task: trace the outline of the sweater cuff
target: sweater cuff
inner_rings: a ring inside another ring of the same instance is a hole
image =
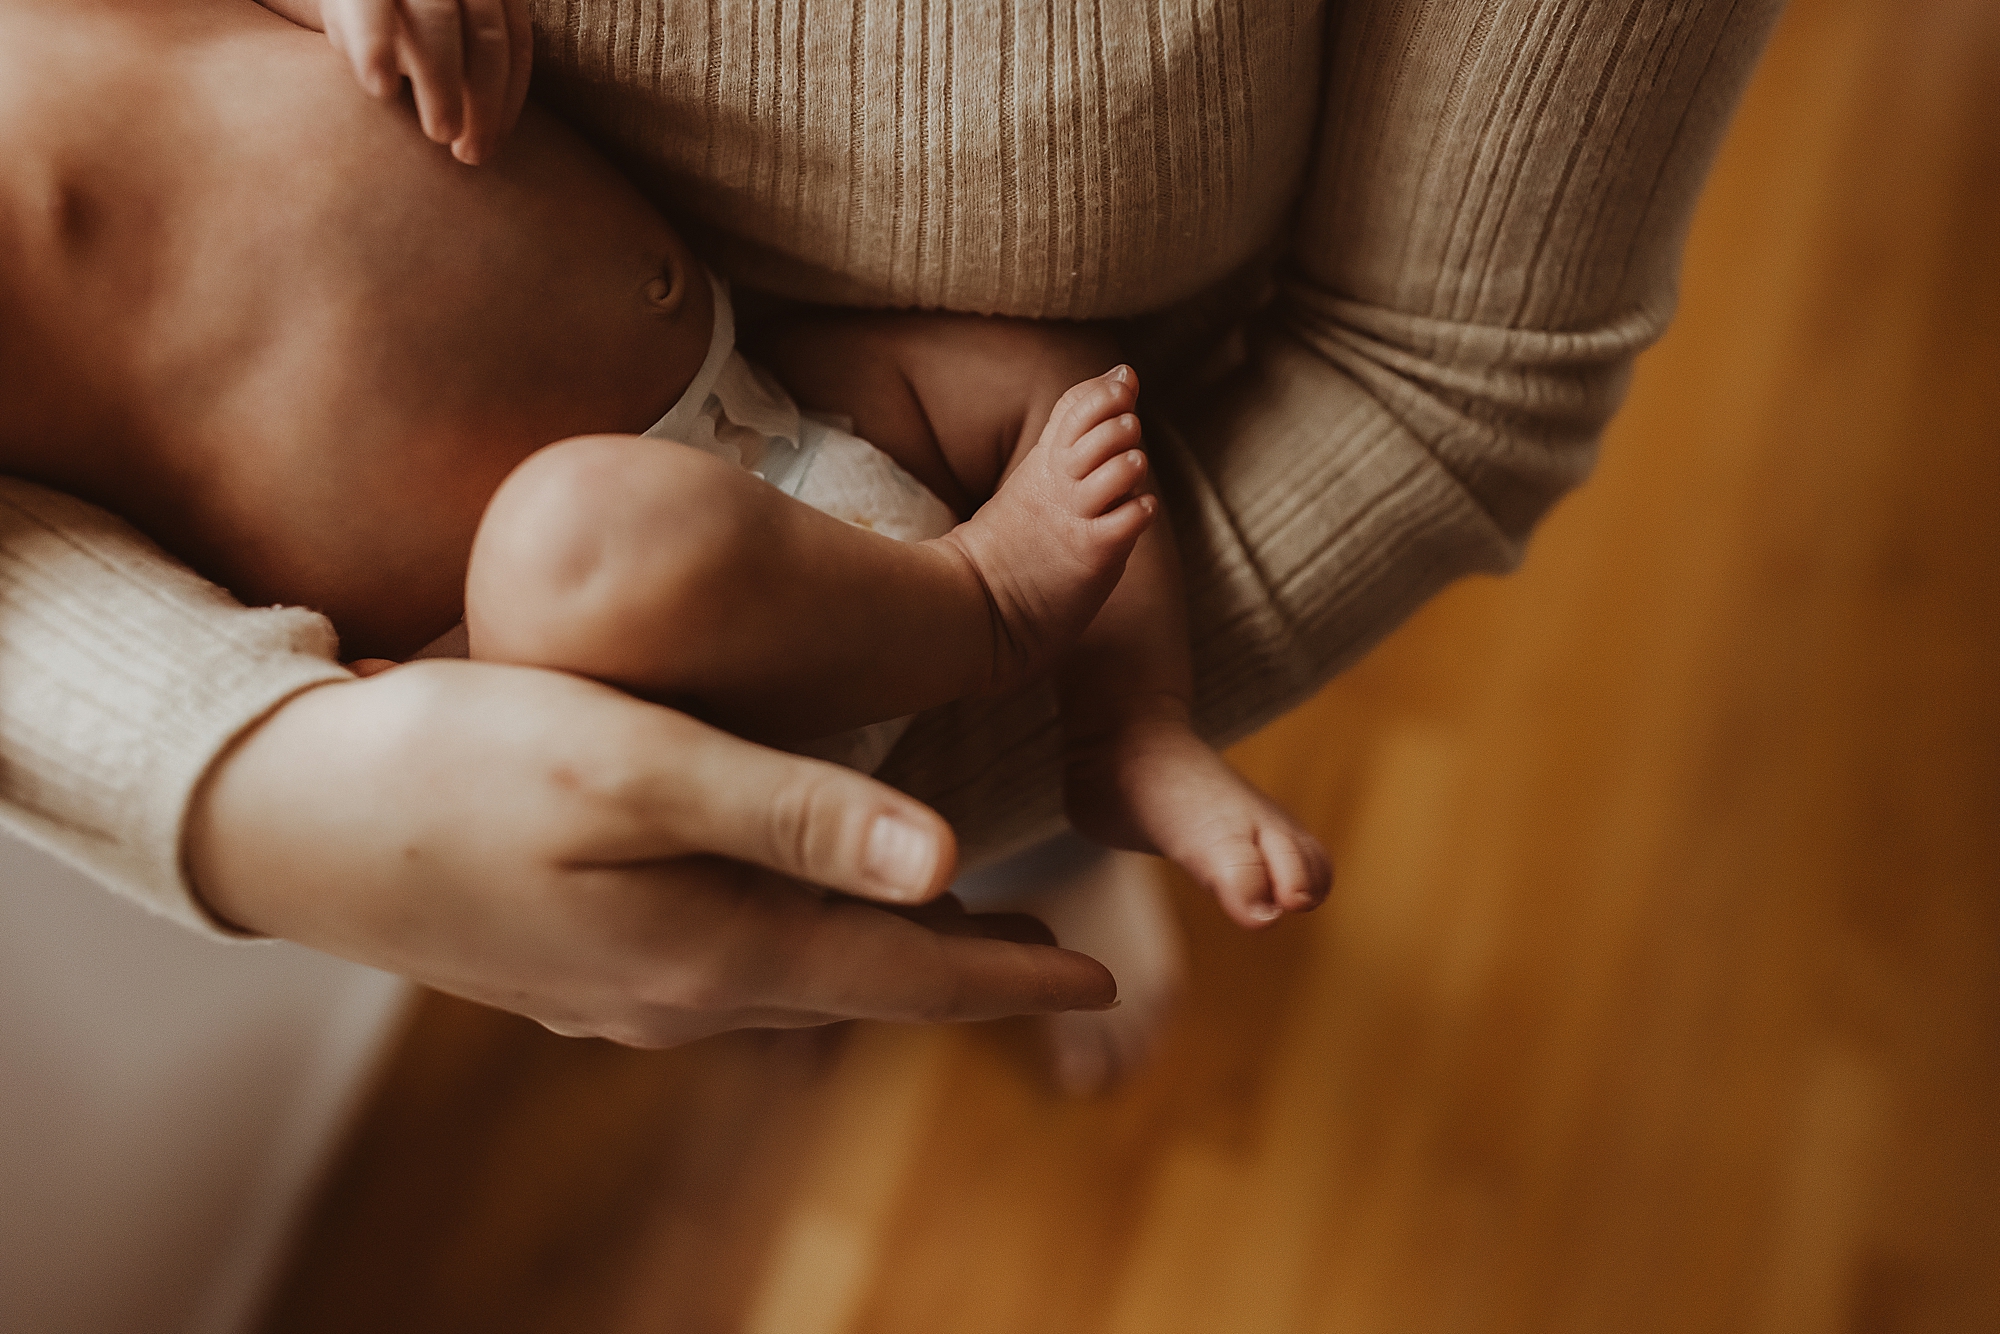
[[[326,618],[301,608],[247,609],[167,556],[130,527],[91,505],[27,484],[0,478],[0,823],[154,912],[211,937],[241,939],[206,911],[193,894],[182,862],[182,838],[190,803],[219,754],[286,701],[315,686],[352,677],[335,659],[337,640]]]

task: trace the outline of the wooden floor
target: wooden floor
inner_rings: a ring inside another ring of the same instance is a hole
[[[1339,857],[1337,899],[1316,917],[1252,939],[1180,887],[1194,954],[1195,992],[1159,1068],[1115,1098],[1065,1103],[1042,1085],[1026,1026],[739,1036],[659,1055],[575,1042],[454,1001],[428,1002],[323,1203],[268,1324],[276,1331],[850,1334],[1259,1334],[2000,1332],[2000,7],[1987,0],[1795,0],[1729,144],[1692,240],[1681,320],[1643,367],[1594,480],[1550,521],[1520,576],[1457,587],[1318,699],[1235,754],[1245,770],[1308,817]]]

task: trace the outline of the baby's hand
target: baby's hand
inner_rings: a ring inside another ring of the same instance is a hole
[[[320,0],[321,22],[330,41],[351,63],[364,89],[385,100],[399,95],[402,77],[409,78],[423,132],[434,142],[449,145],[457,160],[473,166],[489,158],[519,117],[526,97],[532,63],[532,39],[527,0]]]

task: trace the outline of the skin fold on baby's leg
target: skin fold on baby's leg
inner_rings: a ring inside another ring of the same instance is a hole
[[[689,709],[747,737],[796,742],[975,694],[1014,688],[1076,639],[1111,590],[1158,504],[1138,491],[1146,462],[1134,448],[1130,384],[1102,377],[1076,385],[1062,400],[995,498],[943,539],[905,544],[856,529],[789,498],[748,473],[687,447],[635,437],[589,437],[549,446],[516,468],[490,502],[474,545],[467,585],[467,621],[473,656],[569,670]]]

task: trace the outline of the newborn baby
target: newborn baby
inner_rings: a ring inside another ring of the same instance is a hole
[[[405,658],[464,619],[473,655],[582,672],[770,742],[801,743],[1057,671],[1065,730],[1070,818],[1095,838],[1172,856],[1248,926],[1315,905],[1325,893],[1328,863],[1314,839],[1231,771],[1190,729],[1186,631],[1172,549],[1139,445],[1136,380],[1097,335],[1075,328],[968,317],[811,314],[784,323],[762,347],[776,381],[735,355],[726,295],[657,213],[584,145],[529,107],[504,157],[473,169],[417,134],[402,106],[360,95],[321,39],[244,0],[0,0],[0,213],[12,241],[0,296],[17,315],[0,333],[0,468],[88,497],[125,515],[244,600],[307,604],[328,612],[350,657]],[[485,156],[460,116],[423,105],[423,126],[467,162]],[[310,23],[313,5],[287,0],[284,11]]]

